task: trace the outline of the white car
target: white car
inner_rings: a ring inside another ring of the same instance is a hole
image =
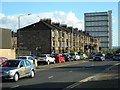
[[[55,58],[50,56],[50,54],[41,54],[38,58],[38,62],[43,62],[48,64],[48,66],[51,62],[52,63],[54,64],[55,62]]]
[[[36,69],[35,65],[30,62],[30,61],[22,59],[13,59],[9,60],[6,60],[6,61],[2,63],[2,67],[0,67],[0,73],[3,75],[1,76],[3,80],[6,79],[11,79],[15,81],[15,82],[19,80],[19,78],[27,77],[28,76],[32,78],[34,77],[36,73]]]
[[[34,64],[35,64],[36,68],[38,65],[37,64],[37,60],[31,56],[18,56],[17,59],[25,59],[29,61]]]
[[[80,58],[80,57],[77,52],[70,52],[71,57],[75,60],[79,60]]]

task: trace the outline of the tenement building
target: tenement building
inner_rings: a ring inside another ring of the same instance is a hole
[[[41,19],[39,22],[32,24],[23,28],[20,28],[17,32],[18,39],[17,40],[17,46],[19,50],[30,50],[32,54],[39,53],[37,52],[44,53],[49,53],[49,54],[54,53],[58,53],[75,52],[84,52],[88,53],[93,52],[97,52],[99,51],[99,47],[100,43],[99,44],[99,39],[96,38],[91,36],[87,33],[79,30],[77,28],[69,27],[65,24],[63,24],[51,22],[51,19]]]
[[[90,36],[96,37],[100,39],[101,47],[102,48],[107,49],[111,49],[112,47],[112,14],[111,16],[112,12],[110,9],[110,11],[104,12],[97,12],[85,13],[84,16],[85,27],[85,31],[89,33],[89,35],[92,35]]]

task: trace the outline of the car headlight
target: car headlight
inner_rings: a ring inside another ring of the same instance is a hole
[[[13,75],[14,75],[14,71],[7,71],[6,74]]]

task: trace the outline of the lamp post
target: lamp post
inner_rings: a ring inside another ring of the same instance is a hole
[[[27,14],[19,15],[18,18],[18,29],[20,29],[20,17],[22,16],[31,15],[31,13]]]
[[[19,43],[18,53],[19,51],[20,53],[20,29],[19,31],[20,27],[20,17],[22,16],[31,15],[31,13],[27,14],[23,14],[18,16],[18,31],[19,29],[18,35],[19,39],[18,37]]]

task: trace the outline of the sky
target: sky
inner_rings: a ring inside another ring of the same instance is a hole
[[[6,28],[10,28],[12,31],[16,31],[18,28],[18,17],[20,17],[20,28],[34,23],[39,21],[40,19],[45,18],[51,18],[52,22],[59,22],[62,24],[66,24],[69,26],[73,26],[74,28],[78,28],[84,30],[84,13],[95,12],[101,12],[105,11],[112,10],[112,30],[113,36],[112,34],[113,44],[111,45],[116,46],[118,46],[118,2],[74,2],[68,2],[70,1],[64,2],[44,2],[36,1],[36,0],[33,2],[13,2],[14,0],[10,2],[9,0],[4,0],[1,2],[0,3],[1,10],[0,15],[0,27]],[[30,13],[32,15],[27,15]],[[103,0],[105,1],[107,0]]]

